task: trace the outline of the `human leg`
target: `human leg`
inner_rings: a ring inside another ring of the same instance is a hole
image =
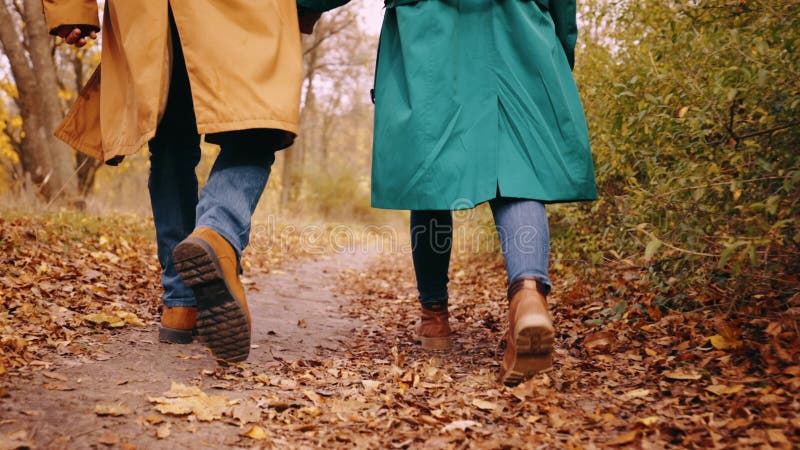
[[[449,327],[447,306],[448,302],[447,288],[449,263],[452,245],[452,215],[450,211],[411,211],[411,233],[412,255],[421,305],[421,317],[417,327],[417,336],[424,348],[432,350],[445,350],[451,347],[451,332]]]
[[[244,132],[241,138],[226,140],[213,167],[207,183],[200,194],[197,210],[197,224],[194,232],[174,249],[175,263],[184,282],[194,290],[198,304],[197,330],[217,358],[229,361],[243,361],[248,357],[250,348],[251,322],[244,288],[239,277],[241,253],[248,245],[252,215],[267,182],[275,152],[263,142]]]
[[[448,282],[448,273],[452,244],[453,223],[451,211],[411,211],[410,227],[411,231],[412,256],[419,295],[419,300],[422,306],[429,309],[447,306],[448,296],[447,286]]]
[[[195,169],[200,159],[200,137],[197,132],[191,97],[189,82],[177,33],[172,25],[172,48],[173,60],[171,78],[165,110],[154,136],[149,143],[150,157],[150,171],[148,185],[156,233],[159,261],[162,268],[163,303],[162,322],[159,331],[159,339],[164,342],[177,343],[189,343],[192,339],[192,330],[195,326],[196,310],[196,300],[193,291],[185,285],[174,266],[172,255],[174,248],[191,233],[195,225],[195,214],[198,198],[198,184]]]
[[[500,379],[504,384],[514,385],[541,371],[551,368],[554,337],[554,329],[551,316],[547,308],[546,296],[552,287],[548,276],[549,244],[549,232],[545,207],[539,202],[530,200],[498,198],[491,202],[493,212],[507,268],[509,284],[509,328],[506,338],[506,347],[500,371]]]

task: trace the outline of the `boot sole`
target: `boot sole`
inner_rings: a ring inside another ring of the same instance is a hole
[[[513,365],[501,376],[501,382],[509,386],[514,386],[545,370],[553,368],[554,330],[550,324],[537,316],[526,321],[521,320],[515,330],[515,341],[516,353]]]
[[[245,310],[233,294],[225,279],[217,257],[210,245],[202,239],[190,237],[179,244],[173,252],[173,260],[177,270],[187,287],[193,289],[198,305],[197,330],[200,339],[204,341],[218,359],[233,362],[245,361],[249,355],[251,339],[251,331]]]
[[[450,337],[440,337],[434,338],[418,336],[417,338],[421,341],[421,347],[426,350],[442,351],[446,351],[452,349],[452,341]]]
[[[193,334],[191,330],[183,330],[160,326],[159,327],[159,341],[163,343],[178,344],[190,344],[193,340]]]

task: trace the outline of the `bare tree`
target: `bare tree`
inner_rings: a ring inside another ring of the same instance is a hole
[[[366,76],[364,71],[353,71],[352,59],[358,56],[358,49],[368,44],[364,40],[364,31],[360,28],[355,8],[348,7],[334,12],[325,14],[317,24],[313,35],[304,38],[304,99],[301,110],[300,123],[300,136],[294,146],[284,153],[281,196],[280,203],[284,207],[298,199],[306,179],[304,175],[311,168],[325,167],[323,160],[327,159],[327,140],[339,107],[344,101],[346,94],[341,91],[343,84],[340,80]]]
[[[24,0],[20,3],[4,0],[0,8],[0,42],[9,62],[12,75],[17,86],[18,96],[13,99],[23,120],[23,134],[17,149],[23,173],[35,183],[46,198],[52,198],[60,195],[68,198],[77,194],[77,182],[73,175],[75,164],[74,154],[68,147],[53,136],[53,131],[64,116],[58,94],[59,85],[53,49],[54,40],[48,33],[40,0]]]

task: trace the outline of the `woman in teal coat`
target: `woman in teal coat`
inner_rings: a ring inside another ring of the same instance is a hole
[[[388,0],[382,29],[374,93],[376,105],[372,181],[373,207],[411,210],[412,251],[422,308],[417,334],[424,348],[448,349],[451,341],[447,310],[447,278],[452,230],[451,210],[470,208],[489,200],[501,241],[509,282],[509,330],[499,379],[512,385],[551,365],[554,330],[545,298],[552,286],[548,277],[549,237],[545,203],[593,200],[597,195],[585,116],[571,71],[577,34],[575,0]],[[320,12],[339,5],[343,0],[298,0],[299,8]]]

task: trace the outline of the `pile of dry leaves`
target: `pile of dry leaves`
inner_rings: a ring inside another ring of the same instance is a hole
[[[48,365],[48,358],[53,356],[82,358],[92,351],[86,339],[104,341],[110,331],[151,323],[158,318],[158,310],[161,304],[160,268],[156,255],[154,232],[149,218],[126,215],[90,216],[75,212],[43,213],[6,211],[0,214],[0,377]],[[266,273],[292,260],[322,248],[331,227],[317,227],[311,238],[299,227],[271,223],[264,233],[254,233],[250,248],[245,253],[243,264],[247,270]],[[95,359],[103,355],[92,355]]]
[[[556,369],[513,389],[496,384],[498,344],[506,326],[505,278],[501,260],[486,256],[456,255],[451,274],[451,314],[459,346],[453,353],[436,355],[422,351],[413,342],[412,325],[417,315],[411,265],[399,263],[397,256],[382,259],[369,274],[351,274],[346,283],[357,299],[353,312],[367,324],[357,338],[352,355],[371,367],[361,374],[377,383],[371,396],[376,430],[385,444],[486,447],[537,447],[596,448],[607,445],[636,446],[643,448],[789,448],[800,440],[800,365],[798,327],[800,296],[782,300],[763,297],[741,306],[723,305],[686,312],[670,311],[654,305],[645,281],[633,271],[607,271],[604,284],[588,285],[567,274],[556,280],[551,301],[558,329]]]
[[[86,351],[85,338],[97,332],[104,333],[104,329],[143,325],[154,316],[160,303],[159,272],[152,236],[144,220],[128,216],[99,218],[70,213],[42,215],[17,215],[6,213],[0,220],[0,374],[13,374],[31,367],[46,366],[48,357],[55,355],[81,357]]]
[[[244,391],[246,398],[232,402],[217,401],[217,418],[242,430],[228,445],[257,445],[263,442],[275,447],[360,448],[603,448],[610,446],[646,448],[789,448],[800,439],[797,304],[755,302],[741,311],[710,309],[691,312],[668,312],[651,305],[645,286],[629,272],[610,276],[606,285],[590,286],[561,278],[551,299],[559,329],[556,368],[512,389],[496,383],[500,338],[505,330],[504,270],[499,259],[457,254],[451,272],[451,311],[457,338],[457,349],[448,353],[423,352],[414,342],[412,329],[417,316],[413,277],[407,255],[386,255],[367,272],[345,271],[341,276],[341,291],[353,301],[347,311],[363,323],[345,348],[326,359],[277,360],[264,367],[230,366],[204,372],[201,384]],[[159,411],[174,407],[168,398],[152,399]],[[190,414],[191,406],[179,400],[182,415]]]

